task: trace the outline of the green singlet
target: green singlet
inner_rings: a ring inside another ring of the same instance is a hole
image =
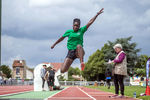
[[[83,36],[86,30],[87,30],[87,26],[85,24],[85,26],[80,28],[77,32],[74,32],[74,30],[67,30],[63,36],[64,37],[68,37],[67,46],[68,49],[71,50],[75,50],[77,46],[77,45],[81,45],[83,48]]]

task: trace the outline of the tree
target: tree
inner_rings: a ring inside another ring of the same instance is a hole
[[[120,43],[122,45],[123,49],[125,52],[127,56],[127,61],[128,65],[127,66],[131,68],[134,68],[136,64],[137,59],[137,57],[138,59],[137,54],[140,50],[141,49],[136,49],[137,44],[135,42],[131,43],[130,42],[132,38],[133,37],[127,37],[129,38],[124,38],[116,39],[116,41],[112,42],[108,41],[108,45],[109,47],[107,48],[110,48],[105,51],[107,51],[105,55],[105,58],[112,59],[110,60],[114,59],[116,54],[115,53],[113,49],[113,46],[118,43]]]
[[[81,75],[81,72],[79,68],[77,66],[76,68],[70,67],[68,71],[68,80],[71,81],[78,81],[71,76],[73,75]]]
[[[75,68],[74,69],[74,75],[81,75],[81,70],[77,67]]]
[[[137,76],[146,76],[146,65],[148,58],[148,56],[146,55],[140,55],[137,60],[137,62],[135,66],[135,70],[134,71]],[[150,73],[149,72],[149,74],[150,74]]]
[[[82,74],[83,74],[83,78],[84,77],[88,80],[92,81],[99,80],[100,80],[104,77],[101,77],[105,71],[104,63],[105,63],[104,59],[104,55],[103,52],[98,49],[97,51],[90,56],[88,62],[84,65],[86,66],[85,69]]]
[[[5,74],[7,77],[8,78],[12,77],[11,76],[11,68],[10,70],[9,66],[3,65],[1,66],[0,67],[0,71],[2,71],[4,75]]]
[[[146,63],[148,59],[148,56],[146,55],[140,55],[137,60],[137,62],[135,66],[137,68],[146,68]]]
[[[59,79],[59,81],[65,81],[64,77],[62,76],[60,76]]]
[[[124,38],[116,39],[114,42],[108,41],[108,43],[104,44],[104,46],[100,49],[102,50],[98,50],[92,54],[89,58],[87,63],[84,65],[86,66],[84,71],[82,73],[83,77],[87,79],[88,80],[94,80],[92,81],[98,80],[105,79],[105,78],[104,74],[107,67],[111,70],[112,68],[112,66],[107,64],[107,62],[110,60],[108,59],[112,60],[115,59],[116,55],[117,55],[114,50],[113,47],[115,44],[120,43],[122,45],[123,49],[125,52],[127,56],[127,61],[128,65],[127,66],[128,68],[132,68],[132,69],[134,68],[136,64],[135,61],[136,63],[138,56],[137,58],[137,54],[140,50],[141,49],[136,49],[137,44],[133,42],[133,43],[130,42],[132,38],[133,37],[127,37],[129,38]]]
[[[135,74],[138,76],[146,76],[146,69],[138,68],[136,69],[135,70]]]

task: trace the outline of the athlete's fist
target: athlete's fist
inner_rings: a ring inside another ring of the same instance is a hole
[[[56,46],[54,45],[52,45],[51,48],[52,49]]]

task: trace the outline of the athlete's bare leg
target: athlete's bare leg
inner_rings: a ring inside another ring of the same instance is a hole
[[[85,54],[84,50],[81,45],[77,45],[76,54],[80,61],[81,65],[81,70],[83,71],[85,67],[84,60],[84,54]]]
[[[69,59],[71,58],[66,58],[61,68],[61,73],[63,73],[67,71],[68,71],[68,70],[70,66],[73,62],[75,60]],[[81,45],[77,45],[76,54],[76,56],[80,59],[80,63],[83,63],[84,60],[83,59],[85,53],[84,50]]]
[[[84,54],[85,54],[84,50],[81,45],[77,45],[76,54],[77,58],[78,57],[80,61],[80,63],[84,62]]]
[[[67,71],[68,71],[68,70],[70,66],[73,62],[73,60],[69,58],[66,58],[61,68],[61,73],[63,73]]]

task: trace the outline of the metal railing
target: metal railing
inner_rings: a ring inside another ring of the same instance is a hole
[[[0,82],[0,85],[6,85],[4,86],[13,85],[33,85],[33,80],[29,81],[25,81],[13,79],[11,80],[5,80]]]
[[[101,86],[105,86],[108,84],[106,82],[102,82],[98,81],[99,82],[95,81],[59,81],[60,85],[65,86],[88,86],[97,84],[97,85]],[[130,82],[124,82],[125,87],[126,86],[130,86]],[[110,82],[111,86],[114,86],[114,82]]]
[[[106,81],[59,81],[60,85],[63,86],[88,86],[97,84],[99,86],[107,86],[107,85]],[[4,82],[1,84],[0,85],[33,85],[34,84],[33,80],[28,81],[16,80],[9,81],[7,80],[8,81]],[[124,85],[127,86],[131,86],[130,82],[124,82]],[[111,86],[114,86],[114,82],[112,81],[110,82]],[[150,81],[149,84],[150,86]]]

